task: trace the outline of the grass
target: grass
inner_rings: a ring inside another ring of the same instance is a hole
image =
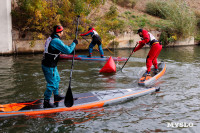
[[[188,6],[185,2],[180,2],[172,0],[166,0],[168,1],[162,0],[155,0],[155,1],[151,3],[147,3],[146,10],[147,13],[151,15],[153,15],[159,17],[163,19],[170,20],[171,22],[168,28],[166,29],[172,29],[173,34],[176,34],[178,38],[186,38],[190,36],[194,35],[196,26],[196,18],[194,13]]]

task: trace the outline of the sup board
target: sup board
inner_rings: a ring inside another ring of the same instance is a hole
[[[145,86],[153,85],[159,78],[163,76],[166,70],[166,64],[163,62],[162,62],[158,64],[158,72],[155,72],[154,67],[151,68],[150,76],[147,76],[143,74],[141,78],[139,80],[138,85]]]
[[[74,60],[81,60],[96,61],[108,61],[109,60],[109,56],[104,56],[104,58],[102,58],[99,56],[86,57],[88,56],[86,55],[75,55],[74,58]],[[60,59],[63,59],[72,60],[73,56],[74,55],[60,54]],[[127,59],[128,58],[120,57],[112,57],[114,61],[126,61]]]
[[[140,88],[119,89],[116,90],[94,91],[86,93],[74,94],[74,105],[71,107],[65,107],[64,102],[64,100],[59,101],[54,103],[54,104],[58,106],[54,108],[43,108],[43,99],[40,99],[26,102],[14,103],[0,105],[0,117],[20,116],[25,115],[25,116],[36,115],[54,113],[66,111],[84,110],[85,109],[96,108],[101,107],[128,100],[144,95],[157,91],[159,91],[160,88],[153,87],[149,88],[140,87]],[[54,99],[49,100],[53,103],[53,100]]]

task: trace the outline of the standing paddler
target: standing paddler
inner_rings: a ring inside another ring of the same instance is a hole
[[[94,47],[97,43],[101,57],[102,58],[104,58],[104,53],[102,47],[101,38],[98,34],[96,30],[92,27],[89,27],[88,32],[84,33],[85,34],[80,34],[80,36],[86,36],[91,35],[92,39],[92,41],[89,46],[89,53],[88,57],[92,57],[93,46]]]
[[[159,55],[162,49],[162,45],[159,42],[151,33],[146,30],[142,29],[139,29],[137,33],[141,37],[141,41],[137,42],[139,45],[135,48],[133,52],[135,52],[142,48],[145,44],[149,45],[151,49],[150,50],[147,56],[146,60],[146,64],[147,70],[144,76],[150,76],[150,73],[152,64],[153,64],[155,69],[155,73],[159,72],[158,71],[157,58]]]
[[[57,101],[64,99],[64,97],[60,95],[59,94],[59,87],[60,77],[57,68],[57,64],[59,59],[59,55],[62,53],[63,54],[70,54],[74,49],[78,42],[76,39],[72,42],[70,46],[64,44],[63,41],[62,42],[60,38],[63,36],[63,28],[61,25],[57,25],[53,27],[53,32],[50,37],[46,40],[45,45],[45,47],[42,62],[42,68],[46,81],[47,81],[46,90],[44,94],[44,108],[50,108],[54,107],[54,105],[50,103],[50,98],[53,92],[54,96],[54,102]]]

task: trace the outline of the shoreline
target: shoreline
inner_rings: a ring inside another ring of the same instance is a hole
[[[34,51],[36,52],[32,51],[34,52],[25,52],[11,53],[2,53],[0,56],[9,56],[24,55],[30,55],[39,54],[43,54],[43,51]],[[191,45],[175,45],[163,46],[163,48],[170,48],[185,47],[190,47],[199,46],[199,44],[192,44],[194,45],[189,44]],[[115,50],[126,50],[135,48],[133,47],[123,47],[121,48],[103,48],[104,51]],[[89,50],[87,49],[76,49],[76,52],[86,52]],[[148,49],[151,47],[145,46],[141,49]]]

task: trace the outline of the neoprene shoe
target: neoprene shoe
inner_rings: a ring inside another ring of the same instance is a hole
[[[158,74],[159,70],[157,69],[155,69],[154,72],[154,74]]]
[[[87,57],[91,58],[93,56],[89,55]]]
[[[53,108],[54,106],[54,105],[50,103],[50,99],[44,99],[43,107],[46,108]]]
[[[150,72],[146,71],[143,75],[144,76],[151,76]]]

